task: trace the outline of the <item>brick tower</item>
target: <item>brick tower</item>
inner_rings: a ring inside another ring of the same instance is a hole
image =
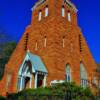
[[[77,23],[77,10],[74,4],[69,0],[38,0],[36,4],[33,6],[32,11],[32,18],[31,23],[26,29],[22,37],[12,55],[9,61],[6,65],[6,66],[3,78],[0,83],[0,94],[1,92],[4,96],[4,93],[8,92],[12,93],[13,92],[21,91],[22,89],[29,88],[36,88],[41,86],[45,87],[50,85],[58,80],[58,82],[62,82],[62,80],[71,81],[69,82],[73,81],[82,86],[85,87],[89,84],[94,77],[94,72],[96,68],[96,65],[92,56],[85,40],[79,27]]]

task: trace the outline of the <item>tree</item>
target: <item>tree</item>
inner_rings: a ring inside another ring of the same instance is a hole
[[[8,61],[12,53],[16,46],[16,42],[14,41],[9,41],[5,40],[7,39],[7,36],[5,34],[1,34],[0,32],[0,80],[2,78],[5,66],[5,65]]]

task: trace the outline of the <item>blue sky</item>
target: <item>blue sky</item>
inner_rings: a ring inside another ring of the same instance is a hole
[[[26,26],[31,23],[31,9],[34,4],[37,0],[0,0],[0,31],[1,31],[9,35],[10,37],[11,38],[17,41],[20,39],[24,31]],[[91,51],[93,56],[94,57],[96,62],[100,62],[100,24],[100,0],[71,0],[76,6],[78,9],[78,20],[79,26],[80,26],[83,33]]]

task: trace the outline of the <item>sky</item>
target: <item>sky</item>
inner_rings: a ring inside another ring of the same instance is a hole
[[[36,2],[37,0],[0,0],[0,32],[3,32],[10,36],[11,39],[14,40],[19,41],[24,31],[26,26],[30,24],[31,20],[31,16],[32,12],[31,9]],[[78,23],[86,40],[92,54],[94,58],[97,63],[100,62],[100,0],[71,0],[76,6],[78,10]]]

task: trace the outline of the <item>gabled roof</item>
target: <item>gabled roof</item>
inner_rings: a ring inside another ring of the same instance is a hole
[[[32,66],[33,68],[34,66],[35,71],[37,71],[47,73],[47,71],[46,67],[40,57],[40,56],[35,55],[29,52],[27,53],[29,57],[30,62],[31,60]]]
[[[40,57],[41,56],[35,55],[33,54],[28,51],[27,52],[22,64],[21,65],[19,71],[19,75],[22,75],[23,74],[22,71],[26,64],[25,65],[26,61],[30,61],[32,68],[32,73],[40,72],[41,73],[46,73],[44,74],[48,73],[48,72],[45,65],[44,64]]]

